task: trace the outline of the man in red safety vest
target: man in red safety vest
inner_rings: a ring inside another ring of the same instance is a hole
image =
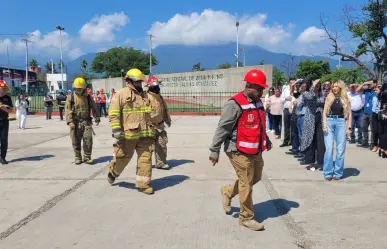
[[[254,218],[254,214],[252,196],[253,185],[260,181],[264,164],[261,152],[272,149],[272,145],[266,133],[266,124],[264,107],[260,99],[264,89],[268,87],[265,74],[261,71],[257,69],[251,69],[245,76],[244,80],[246,83],[245,89],[234,96],[224,105],[218,126],[210,149],[211,153],[209,158],[212,162],[214,166],[218,163],[221,146],[224,142],[224,149],[232,164],[239,179],[234,184],[222,187],[221,191],[223,208],[227,214],[231,214],[231,199],[239,193],[240,207],[239,224],[255,231],[264,230],[263,224],[257,222]]]

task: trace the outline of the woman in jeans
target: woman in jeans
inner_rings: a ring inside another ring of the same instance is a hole
[[[277,86],[274,91],[274,95],[270,96],[268,101],[268,105],[270,109],[270,113],[271,113],[273,119],[273,123],[275,134],[275,138],[278,139],[280,138],[281,132],[282,115],[283,109],[283,104],[280,97],[281,93],[280,89]]]
[[[323,126],[325,147],[326,149],[324,156],[324,163],[323,170],[324,178],[329,181],[333,180],[338,180],[343,177],[344,165],[344,156],[346,148],[346,134],[351,134],[351,126],[352,120],[350,102],[346,90],[344,82],[341,81],[333,83],[331,91],[327,97],[325,102],[323,114]],[[333,153],[334,143],[336,143],[336,156],[335,165],[333,165]]]

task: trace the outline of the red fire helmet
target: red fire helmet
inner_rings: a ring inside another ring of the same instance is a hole
[[[253,69],[249,71],[245,74],[244,81],[251,84],[255,84],[260,86],[264,88],[268,88],[268,86],[266,83],[266,76],[261,70],[257,69]]]
[[[151,77],[147,80],[147,84],[145,85],[150,86],[155,86],[159,85],[159,79],[157,77],[153,76]]]

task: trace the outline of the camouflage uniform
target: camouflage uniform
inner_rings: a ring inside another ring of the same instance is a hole
[[[113,160],[109,168],[108,181],[112,184],[115,180],[122,172],[132,158],[136,150],[138,158],[136,173],[136,188],[141,191],[147,194],[152,194],[154,190],[150,187],[152,172],[151,152],[153,148],[154,144],[155,131],[151,124],[150,117],[151,110],[149,101],[145,92],[139,93],[132,84],[128,84],[125,88],[119,90],[115,95],[111,102],[109,110],[109,119],[111,126],[113,135],[118,134],[119,138],[114,146]]]
[[[78,95],[75,93],[73,93],[74,103],[72,103],[71,94],[67,96],[65,107],[65,113],[66,121],[68,125],[72,122],[74,123],[75,127],[74,129],[70,128],[70,136],[72,143],[75,155],[75,160],[76,164],[80,164],[82,161],[81,146],[81,142],[83,138],[84,161],[92,163],[91,159],[93,140],[92,118],[90,112],[92,111],[96,123],[100,123],[100,115],[98,109],[94,100],[85,93]],[[91,106],[89,107],[89,102]]]
[[[150,101],[152,110],[151,115],[151,121],[155,127],[156,131],[155,147],[154,149],[156,157],[156,168],[163,169],[169,169],[169,165],[167,163],[167,146],[168,140],[167,133],[165,130],[165,123],[169,126],[171,125],[171,119],[168,114],[168,110],[164,100],[161,95],[152,92],[148,92],[148,96]]]

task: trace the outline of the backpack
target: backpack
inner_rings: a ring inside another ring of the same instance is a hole
[[[74,107],[75,102],[74,101],[74,93],[71,93],[70,106],[71,108],[70,109],[74,111],[73,109]],[[91,97],[88,93],[87,97],[88,105],[88,110],[89,112],[88,111],[89,115],[91,112]]]

